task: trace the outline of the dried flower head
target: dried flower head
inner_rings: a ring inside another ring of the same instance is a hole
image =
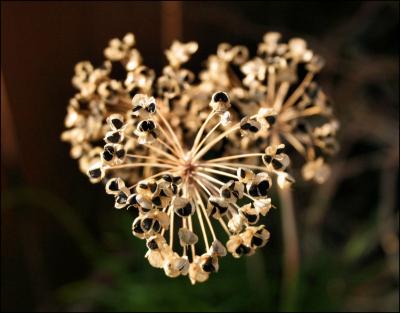
[[[132,224],[133,235],[146,241],[147,252],[145,256],[153,267],[163,269],[168,277],[188,276],[192,283],[206,281],[211,273],[218,272],[220,259],[230,253],[236,258],[251,254],[268,242],[270,235],[262,221],[273,206],[268,191],[275,184],[284,189],[295,181],[287,171],[291,163],[285,149],[287,145],[294,147],[307,160],[301,171],[305,179],[323,182],[330,173],[323,154],[333,153],[338,147],[334,137],[339,126],[332,114],[330,102],[312,78],[323,66],[322,59],[307,48],[303,39],[292,39],[287,43],[280,43],[280,33],[267,33],[258,48],[258,55],[251,60],[246,47],[220,44],[216,55],[209,56],[206,69],[197,77],[183,66],[198,49],[196,42],[183,43],[175,41],[165,53],[168,61],[160,76],[156,78],[154,71],[143,65],[139,52],[134,48],[135,38],[131,33],[120,39],[112,39],[104,52],[106,59],[101,67],[96,68],[89,62],[78,63],[72,82],[79,92],[70,100],[65,121],[67,129],[62,135],[62,139],[71,143],[71,156],[79,161],[81,169],[93,183],[104,182],[106,193],[114,196],[114,208],[134,211],[137,215]],[[218,227],[226,235],[220,237]]]
[[[242,160],[267,158],[267,153],[262,152],[247,154],[225,155],[218,144],[233,134],[242,131],[242,122],[223,127],[220,114],[226,112],[230,106],[228,94],[220,91],[210,97],[209,114],[194,135],[190,144],[181,140],[186,137],[179,136],[159,108],[164,104],[163,100],[138,94],[133,97],[131,112],[124,117],[120,115],[111,115],[107,120],[111,140],[106,136],[102,160],[88,170],[88,175],[94,183],[106,179],[106,192],[114,196],[116,209],[126,208],[135,211],[137,216],[132,225],[132,231],[135,237],[146,240],[148,249],[146,256],[152,266],[164,269],[166,275],[172,277],[188,274],[192,283],[205,281],[210,273],[219,271],[219,258],[226,256],[227,250],[236,257],[243,255],[249,255],[267,242],[269,235],[264,226],[256,226],[271,207],[269,191],[272,185],[272,178],[284,174],[285,167],[276,168],[263,165],[248,164]],[[143,147],[144,153],[136,154],[123,151],[123,158],[114,159],[115,151],[124,150],[125,145],[133,141]],[[130,185],[118,175],[122,170],[136,170],[142,178]],[[222,239],[217,237],[217,226],[224,232],[229,243],[238,238],[244,239],[236,249],[224,247]],[[283,153],[281,146],[278,152],[270,147],[265,151],[273,150],[275,159]],[[246,118],[249,123],[256,122],[257,115]],[[207,123],[215,124],[213,128],[207,131]]]

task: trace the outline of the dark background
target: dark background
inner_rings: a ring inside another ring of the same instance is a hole
[[[1,2],[1,311],[92,311],[96,310],[119,311],[237,311],[302,310],[399,311],[399,246],[398,176],[399,141],[398,132],[399,70],[398,47],[399,2],[247,2],[87,2]],[[281,292],[282,245],[279,209],[271,214],[268,224],[273,236],[270,243],[253,257],[237,261],[228,256],[223,260],[220,272],[206,283],[191,287],[187,278],[169,279],[159,270],[151,268],[143,257],[146,248],[130,234],[131,217],[113,209],[112,199],[104,193],[101,186],[92,185],[79,171],[76,162],[69,158],[69,146],[59,141],[68,100],[75,93],[70,83],[75,63],[81,60],[102,61],[102,51],[110,38],[121,37],[128,31],[134,32],[145,63],[159,73],[165,62],[163,51],[174,38],[197,41],[201,47],[189,65],[196,72],[208,55],[215,52],[218,43],[245,44],[254,52],[264,33],[271,30],[281,31],[286,39],[296,36],[305,38],[313,50],[326,57],[327,65],[317,79],[335,102],[335,109],[342,126],[339,136],[341,151],[331,162],[334,174],[326,184],[319,186],[299,182],[295,188],[295,201],[301,248],[301,271],[297,287],[288,294]]]

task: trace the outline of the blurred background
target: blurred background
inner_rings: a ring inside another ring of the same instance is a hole
[[[399,172],[398,168],[399,154],[399,2],[393,2],[305,2],[193,2],[1,2],[1,311],[276,311],[399,311]],[[119,37],[130,31],[136,35],[138,49],[144,57],[144,63],[159,73],[165,62],[164,51],[174,39],[198,41],[200,49],[188,66],[196,72],[209,54],[214,53],[219,42],[248,45],[253,54],[265,31],[281,31],[286,39],[296,36],[305,38],[313,50],[325,57],[327,65],[317,79],[335,102],[336,113],[341,123],[340,152],[332,161],[333,175],[322,187],[300,181],[295,185],[294,192],[301,258],[299,279],[291,290],[282,290],[282,250],[280,210],[270,213],[267,225],[273,234],[270,243],[253,257],[235,260],[231,256],[223,259],[220,272],[212,276],[207,283],[191,287],[188,278],[169,279],[159,270],[150,267],[144,258],[145,246],[131,235],[131,216],[113,209],[113,200],[103,192],[102,186],[92,184],[80,173],[76,162],[69,157],[69,146],[60,140],[67,103],[74,92],[70,82],[75,64],[82,59],[100,63],[103,50],[110,38]]]

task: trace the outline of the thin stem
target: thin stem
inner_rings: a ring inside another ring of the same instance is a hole
[[[221,140],[231,133],[239,129],[240,127],[240,123],[237,123],[237,124],[227,130],[215,138],[205,146],[199,151],[198,151],[196,155],[194,156],[193,161],[197,161],[200,158],[206,153],[216,144]]]
[[[206,209],[200,195],[199,191],[196,188],[195,190],[196,196],[197,198],[202,211],[205,217],[210,230],[214,241],[217,240],[212,224],[210,220],[206,211]]]
[[[304,92],[304,89],[309,85],[312,80],[314,75],[312,72],[308,72],[303,80],[297,88],[293,93],[283,105],[283,109],[285,109],[292,106]]]
[[[196,209],[197,217],[198,215],[199,222],[201,229],[205,245],[207,252],[209,249],[209,245],[207,235],[206,233],[204,224],[202,216],[200,210],[199,206],[195,204],[195,203],[192,199],[192,205],[194,205]]]
[[[250,157],[261,156],[265,155],[265,153],[250,153],[248,154],[242,154],[230,156],[217,158],[212,159],[205,161],[208,162],[217,162],[225,160],[236,159],[238,159]]]
[[[131,154],[126,154],[126,156],[130,158],[145,159],[150,159],[156,161],[157,161],[168,164],[175,165],[180,165],[176,162],[174,162],[163,159],[158,158],[151,156],[147,156]]]
[[[215,112],[213,109],[209,114],[206,119],[201,126],[195,138],[195,140],[191,150],[191,152],[192,154],[194,150],[195,152],[197,148],[197,146],[203,134],[205,128],[208,123],[212,118],[215,114]]]
[[[209,163],[199,163],[199,167],[200,166],[204,168],[210,168],[214,167],[221,168],[229,170],[236,172],[237,170],[237,168],[224,165]],[[220,164],[224,164],[226,163],[222,163]]]
[[[201,172],[196,172],[196,174],[203,177],[220,185],[224,185],[224,183],[218,180],[213,177]]]
[[[240,122],[238,122],[238,123],[234,125],[215,138],[205,146],[194,156],[193,161],[196,161],[209,151],[212,147],[228,135],[234,132],[240,128]],[[250,117],[250,119],[252,119],[256,117],[258,115],[256,114]]]
[[[191,214],[188,219],[189,227],[189,229],[192,233],[193,231],[193,227],[192,218]],[[192,244],[191,247],[192,255],[193,260],[196,254],[195,253],[195,244]]]
[[[176,145],[181,152],[182,156],[184,153],[183,149],[175,133],[172,129],[171,125],[169,123],[161,113],[158,109],[156,112],[163,122],[165,126],[166,126],[168,130],[171,134],[174,141],[175,141]]]
[[[170,248],[173,248],[174,234],[174,217],[175,213],[174,210],[171,205],[170,222],[170,227],[169,240],[169,244]]]
[[[306,153],[303,145],[296,137],[296,136],[289,132],[286,132],[282,134],[289,143],[302,155],[305,156]]]
[[[279,194],[281,200],[282,222],[282,227],[284,246],[283,283],[283,287],[287,292],[293,284],[297,278],[299,267],[299,246],[296,228],[293,201],[291,191],[289,188],[278,188]]]
[[[113,166],[105,167],[105,170],[111,170],[128,168],[141,167],[150,166],[164,168],[174,168],[174,166],[168,164],[152,163],[133,163],[131,164],[127,164],[117,165]]]
[[[204,144],[206,141],[214,132],[221,124],[221,122],[218,122],[211,130],[211,131],[207,133],[207,134],[196,148],[194,152],[194,154],[197,153]]]
[[[173,148],[176,153],[177,156],[179,157],[180,152],[178,147],[177,147],[175,142],[172,140],[171,139],[171,138],[166,132],[163,127],[162,128],[160,124],[159,126],[158,126],[160,130],[166,139],[170,144],[171,148]]]
[[[227,226],[224,220],[220,217],[218,220],[220,223],[222,227],[228,236],[229,238],[231,235],[231,234],[228,227]]]
[[[268,171],[266,167],[259,166],[255,165],[238,163],[233,163],[225,162],[223,163],[218,163],[214,164],[212,163],[208,163],[207,166],[213,167],[228,168],[225,166],[231,166],[245,168],[254,169],[262,171]]]
[[[273,108],[277,113],[280,112],[281,108],[282,108],[282,104],[286,96],[290,86],[290,83],[288,82],[282,82],[279,87],[276,98],[274,103]]]
[[[144,146],[158,153],[159,154],[163,155],[172,161],[177,162],[178,162],[178,159],[174,156],[162,150],[148,144],[145,144]]]
[[[199,186],[203,188],[203,190],[209,195],[207,196],[212,196],[211,192],[208,190],[200,179],[194,178],[194,179]]]
[[[237,176],[232,174],[231,174],[221,171],[209,168],[203,167],[198,167],[204,171],[213,173],[228,177],[232,178],[237,179]]]
[[[157,138],[157,141],[160,143],[174,155],[178,157],[179,157],[179,154],[174,147],[171,146],[162,140],[163,139]]]

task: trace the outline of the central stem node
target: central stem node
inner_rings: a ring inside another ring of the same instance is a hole
[[[196,165],[193,161],[192,156],[188,153],[189,154],[185,154],[183,158],[184,162],[183,167],[183,175],[185,179],[187,179],[188,182],[191,182],[193,177],[193,173],[196,169]]]

